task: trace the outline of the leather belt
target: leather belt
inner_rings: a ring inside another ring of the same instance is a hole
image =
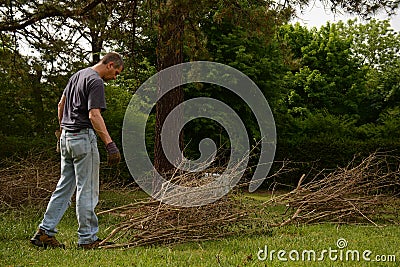
[[[77,129],[73,130],[65,130],[67,134],[68,133],[78,133],[83,129]]]

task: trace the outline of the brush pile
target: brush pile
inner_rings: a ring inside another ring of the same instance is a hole
[[[103,242],[112,241],[116,243],[112,245],[104,246],[104,248],[128,247],[135,247],[144,245],[159,244],[175,244],[194,241],[203,241],[216,239],[239,233],[235,229],[235,224],[246,219],[246,212],[239,206],[235,206],[235,201],[225,196],[224,198],[206,206],[196,207],[176,207],[151,200],[130,205],[122,210],[118,210],[119,215],[127,218],[122,222],[114,226],[114,230],[110,234]]]
[[[7,167],[0,168],[0,189],[2,193],[0,195],[0,204],[2,207],[13,208],[23,205],[33,205],[42,204],[48,201],[52,193],[59,178],[59,162],[49,157],[44,153],[34,154],[31,151],[27,157],[18,159],[12,158],[4,160],[1,165]]]
[[[123,221],[112,227],[114,228],[109,235],[103,242],[112,241],[117,244],[102,246],[105,248],[128,247],[132,247],[155,244],[176,244],[186,242],[212,240],[231,235],[238,234],[238,225],[243,226],[248,218],[247,203],[243,203],[243,198],[239,196],[239,190],[233,190],[227,195],[218,200],[206,205],[190,207],[182,207],[173,205],[169,205],[150,198],[147,200],[119,207],[104,211],[98,213],[99,215],[109,213],[123,217]],[[196,186],[203,185],[212,180],[212,176],[206,178],[195,177],[191,173],[187,174],[174,175],[173,183],[188,186]]]
[[[274,226],[281,226],[292,223],[313,223],[324,222],[347,223],[370,223],[377,225],[374,220],[377,220],[389,223],[399,223],[400,165],[400,158],[396,156],[390,156],[385,153],[374,153],[357,163],[355,158],[346,168],[339,168],[332,172],[327,174],[321,173],[308,182],[303,184],[305,176],[303,175],[295,189],[289,193],[278,196],[267,202],[266,205],[283,205],[287,207],[285,219]]]

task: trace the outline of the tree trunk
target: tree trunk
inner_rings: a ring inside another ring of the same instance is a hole
[[[184,8],[180,5],[179,1],[173,1],[165,0],[159,2],[159,26],[157,52],[157,59],[158,71],[183,62],[183,45],[184,23]],[[184,100],[183,87],[178,87],[164,95],[163,88],[159,87],[158,93],[164,96],[156,103],[156,120],[154,156],[154,166],[159,173],[167,173],[175,170],[173,165],[166,157],[161,142],[161,132],[165,119],[172,110]],[[173,120],[174,126],[179,127],[184,115],[180,112]],[[183,147],[183,133],[180,133],[179,139],[179,143],[181,150]],[[164,144],[164,149],[171,149],[168,144]],[[170,161],[179,162],[179,157]],[[174,78],[179,79],[179,77],[172,77]]]
[[[100,35],[102,34],[100,33],[94,29],[90,29],[91,40],[92,56],[92,63],[93,65],[98,63],[99,62],[101,58],[100,57],[101,51],[103,44],[103,40]]]

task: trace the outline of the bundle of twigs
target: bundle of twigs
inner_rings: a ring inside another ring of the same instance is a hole
[[[2,162],[3,168],[0,168],[0,189],[2,193],[0,195],[0,205],[7,208],[17,207],[23,204],[37,204],[46,201],[51,195],[56,183],[59,178],[59,163],[52,158],[47,156],[44,152],[35,154],[31,151],[28,156],[24,158],[12,158],[6,159]]]
[[[368,222],[376,225],[374,218],[392,221],[393,217],[398,221],[398,212],[400,180],[400,158],[383,153],[374,153],[357,163],[355,158],[346,168],[339,168],[331,173],[325,174],[322,172],[307,183],[303,184],[305,176],[303,175],[299,181],[297,187],[289,193],[278,196],[267,202],[267,205],[273,204],[284,205],[288,208],[285,213],[286,218],[275,226],[280,226],[295,222],[308,223],[314,223],[323,221],[328,222],[348,223],[349,222]],[[393,215],[391,219],[389,214]]]
[[[247,212],[241,198],[237,197],[239,190],[233,190],[227,195],[209,204],[200,206],[184,207],[177,205],[170,205],[150,198],[145,201],[134,203],[104,211],[97,214],[112,213],[126,218],[120,223],[114,226],[112,231],[109,235],[103,242],[104,243],[110,240],[116,243],[112,245],[104,246],[105,248],[126,247],[133,247],[154,244],[163,244],[178,243],[194,241],[210,240],[238,233],[235,229],[237,222],[246,220],[247,216]],[[217,178],[212,174],[216,174],[217,170],[213,169],[206,173],[199,174],[187,173],[174,173],[170,176],[173,183],[188,187],[196,187],[207,184]],[[173,195],[169,194],[169,198],[176,198],[180,199],[183,197],[178,193],[179,195]],[[164,185],[158,187],[162,193]],[[206,196],[202,194],[198,196]]]
[[[234,228],[236,223],[246,218],[246,212],[241,205],[240,201],[230,196],[226,196],[221,199],[213,203],[204,206],[196,207],[180,207],[172,206],[150,199],[146,201],[134,203],[118,208],[98,213],[101,214],[118,212],[119,215],[127,218],[124,221],[114,226],[114,230],[109,235],[102,243],[111,240],[117,244],[104,246],[105,248],[128,247],[133,247],[154,244],[165,244],[209,240],[231,235],[237,233]]]

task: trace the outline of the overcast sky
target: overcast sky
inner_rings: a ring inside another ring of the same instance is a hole
[[[346,15],[334,14],[329,10],[324,10],[323,5],[319,1],[315,1],[315,3],[311,6],[306,8],[302,13],[298,12],[299,19],[293,20],[293,23],[297,21],[304,25],[311,27],[315,27],[319,28],[320,26],[325,25],[327,21],[336,22],[341,20],[345,22],[350,19],[356,18],[354,16]],[[396,31],[400,32],[400,14],[399,14],[391,18],[391,25]],[[378,19],[388,19],[387,15],[382,13],[374,17]],[[363,22],[363,20],[358,17],[358,21]],[[397,12],[400,13],[400,10]]]

